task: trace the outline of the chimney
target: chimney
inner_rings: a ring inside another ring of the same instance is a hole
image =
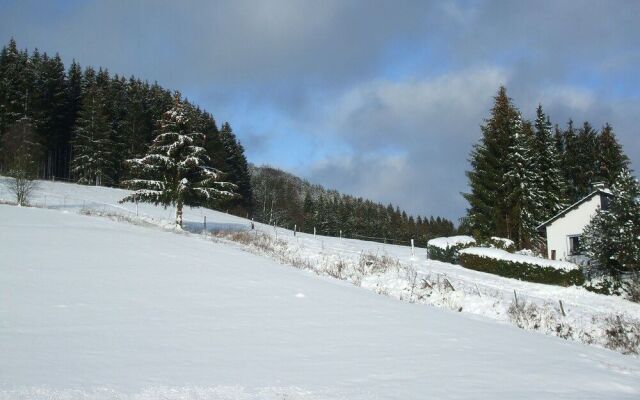
[[[603,190],[607,189],[607,185],[606,182],[594,182],[591,184],[593,192],[594,191],[599,190]]]

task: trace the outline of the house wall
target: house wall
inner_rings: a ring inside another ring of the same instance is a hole
[[[575,209],[570,211],[546,227],[547,240],[548,258],[551,258],[552,250],[556,250],[556,259],[565,261],[569,253],[569,236],[581,235],[584,229],[589,223],[599,207],[601,206],[601,195],[596,195],[587,201],[581,204]]]

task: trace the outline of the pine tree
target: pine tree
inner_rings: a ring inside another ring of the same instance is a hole
[[[101,185],[112,182],[112,175],[114,170],[113,159],[112,127],[109,120],[105,95],[94,79],[93,69],[88,68],[85,74],[85,86],[80,111],[77,119],[72,142],[73,146],[73,155],[71,171],[77,183]]]
[[[629,159],[624,153],[621,146],[618,142],[611,126],[607,123],[603,128],[598,139],[598,155],[599,175],[598,179],[601,179],[609,185],[613,184],[617,176],[619,176],[622,171],[628,169],[629,165]]]
[[[561,157],[557,150],[558,146],[551,132],[552,126],[544,112],[541,105],[539,105],[536,112],[535,129],[535,136],[532,144],[534,151],[532,155],[535,159],[535,172],[537,172],[541,181],[541,189],[544,194],[544,198],[535,214],[539,223],[554,215],[566,206],[564,199],[566,187],[561,170]]]
[[[598,137],[597,133],[588,122],[585,121],[579,130],[576,137],[575,150],[576,164],[574,168],[575,174],[573,177],[574,183],[577,190],[577,196],[576,200],[585,196],[591,191],[592,185],[597,179],[599,173],[598,158]]]
[[[536,139],[532,130],[531,123],[527,121],[523,123],[521,130],[516,133],[507,157],[508,171],[505,176],[505,184],[508,194],[507,200],[509,209],[509,219],[508,223],[509,229],[507,236],[515,241],[516,246],[530,248],[536,237],[536,227],[541,219],[540,215],[545,205],[547,198],[544,188],[544,181],[540,171],[539,159],[536,155],[535,143]]]
[[[244,152],[244,148],[237,139],[229,123],[225,121],[220,130],[220,137],[226,156],[225,162],[229,176],[229,179],[237,185],[237,193],[241,196],[240,200],[242,207],[246,210],[250,209],[252,202],[252,192],[248,164]]]
[[[508,188],[504,183],[505,176],[508,172],[509,165],[506,161],[514,139],[521,129],[521,118],[520,113],[513,105],[504,87],[500,87],[490,116],[481,127],[482,137],[479,143],[475,145],[472,151],[470,162],[473,170],[467,172],[471,193],[463,194],[470,206],[467,211],[467,220],[474,235],[483,238],[495,235],[503,237],[508,237],[511,231],[509,214],[511,211],[506,200],[509,196]]]
[[[173,107],[165,113],[159,123],[159,130],[148,151],[144,157],[126,161],[131,168],[135,178],[123,182],[124,186],[136,191],[125,198],[121,202],[143,201],[165,206],[176,205],[176,226],[183,227],[183,205],[195,206],[210,205],[219,200],[233,196],[231,190],[235,188],[233,184],[220,181],[222,173],[218,170],[208,167],[209,159],[203,146],[205,138],[202,133],[192,131],[190,125],[190,115],[179,95],[176,91]]]
[[[582,169],[579,163],[580,162],[579,157],[580,149],[575,130],[573,126],[573,121],[569,119],[566,130],[563,133],[565,146],[565,150],[562,159],[562,170],[567,187],[567,198],[569,203],[573,203],[579,199],[581,194],[581,189],[578,182],[582,173]]]
[[[626,168],[620,173],[611,189],[612,197],[608,209],[599,209],[589,225],[585,229],[583,237],[584,244],[587,255],[615,275],[620,271],[637,270],[640,266],[640,187],[637,181]]]

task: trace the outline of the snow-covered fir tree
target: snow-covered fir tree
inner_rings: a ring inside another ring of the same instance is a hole
[[[234,184],[221,181],[222,172],[209,166],[209,159],[203,146],[205,137],[202,133],[191,131],[190,118],[193,114],[187,110],[178,92],[175,92],[173,107],[165,113],[159,122],[159,129],[145,156],[141,158],[126,160],[135,178],[123,182],[124,186],[135,191],[120,201],[131,202],[140,201],[176,207],[176,226],[183,227],[183,205],[197,206],[214,204],[218,200],[233,197]]]
[[[87,69],[85,76],[86,88],[82,99],[80,111],[77,118],[72,141],[73,158],[71,168],[72,175],[78,183],[100,185],[111,183],[114,168],[112,134],[112,127],[109,120],[105,94],[96,83],[93,70]]]
[[[536,228],[541,219],[541,211],[544,207],[547,198],[543,187],[544,183],[540,173],[541,167],[538,163],[534,143],[535,139],[530,122],[524,122],[519,130],[515,134],[507,158],[508,169],[505,178],[504,184],[508,192],[507,202],[509,210],[509,216],[507,236],[516,242],[516,246],[530,248],[536,237]]]
[[[607,123],[602,129],[598,139],[598,145],[599,149],[598,154],[599,178],[608,184],[613,185],[617,176],[623,171],[629,167],[629,159],[624,153],[621,146],[617,140],[612,127]]]
[[[492,109],[490,118],[481,126],[482,138],[473,148],[470,160],[472,170],[467,172],[471,192],[463,195],[469,203],[466,221],[473,235],[482,238],[487,238],[493,236],[508,237],[512,231],[511,226],[514,220],[510,215],[512,210],[508,203],[510,186],[505,185],[505,177],[509,171],[508,157],[516,135],[520,133],[522,125],[520,113],[507,95],[505,87],[500,87]]]
[[[588,256],[615,274],[621,271],[637,270],[640,266],[640,187],[637,181],[626,168],[618,177],[611,188],[612,198],[608,208],[598,210],[591,222],[585,229],[583,237],[585,250]]]
[[[536,169],[534,170],[539,176],[544,194],[544,198],[537,211],[538,222],[544,220],[560,211],[567,204],[564,200],[565,196],[566,187],[561,169],[561,154],[558,153],[558,146],[552,132],[552,126],[541,105],[539,105],[536,111],[536,119],[534,124],[535,130],[535,135],[532,143],[533,151],[532,155],[535,159]]]

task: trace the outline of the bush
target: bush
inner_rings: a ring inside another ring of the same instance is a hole
[[[504,250],[512,253],[516,251],[515,243],[509,239],[497,237],[492,237],[487,240],[482,247],[490,247]]]
[[[607,317],[605,321],[605,328],[606,338],[605,347],[615,351],[618,351],[624,354],[638,354],[640,347],[640,322],[628,319],[626,317],[619,315]]]
[[[509,278],[513,278],[532,282],[565,286],[578,285],[582,285],[584,281],[583,275],[580,269],[566,270],[556,269],[552,267],[541,266],[533,264],[503,260],[480,256],[473,254],[463,253],[459,255],[459,262],[463,267],[475,270],[494,274]]]
[[[465,248],[475,245],[475,241],[469,237],[453,237],[451,238],[438,238],[430,240],[427,246],[428,258],[435,260],[454,264],[458,262],[459,251]],[[451,239],[453,241],[444,245],[440,244],[436,245],[434,242],[444,239],[445,243],[447,239]],[[456,242],[455,238],[466,238],[458,242]]]

